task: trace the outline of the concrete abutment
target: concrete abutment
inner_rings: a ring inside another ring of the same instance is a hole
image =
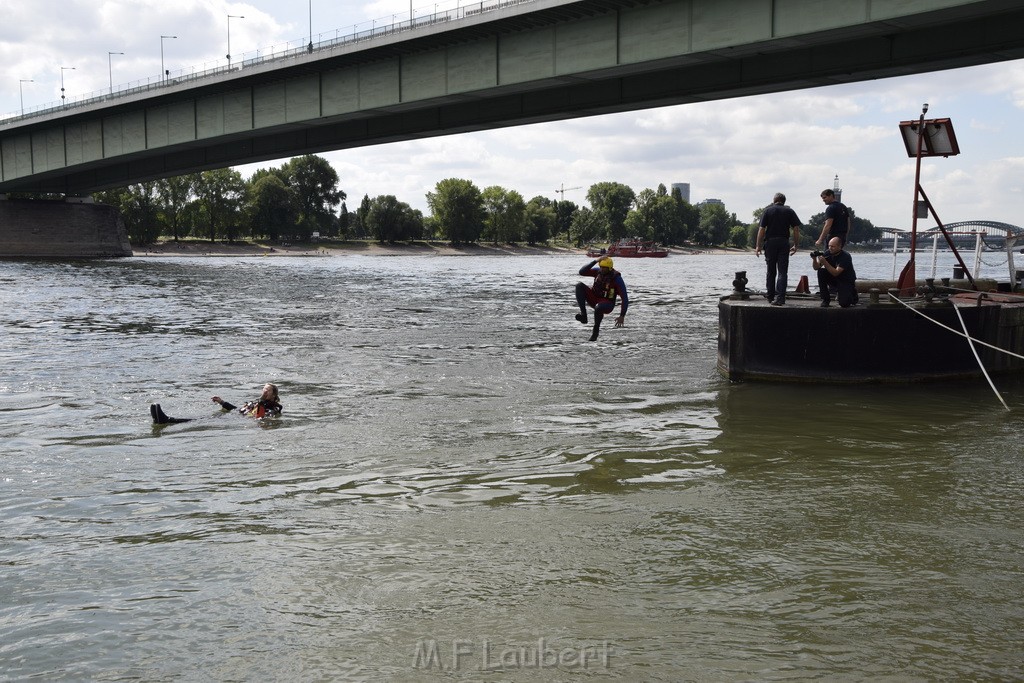
[[[87,201],[16,199],[0,198],[0,258],[41,258],[64,259],[99,258],[130,256],[133,254],[124,223],[118,210],[112,206],[92,203]]]

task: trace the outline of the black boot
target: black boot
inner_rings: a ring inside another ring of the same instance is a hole
[[[575,316],[575,319],[583,324],[588,324],[588,318],[586,304],[586,293],[588,288],[583,282],[577,283],[575,292],[578,305],[580,309],[580,313]]]
[[[173,424],[187,422],[191,420],[187,418],[173,418],[166,415],[159,404],[152,404],[150,407],[152,417],[155,424]]]

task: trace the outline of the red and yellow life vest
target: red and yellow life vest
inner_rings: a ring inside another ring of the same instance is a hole
[[[617,292],[615,285],[615,279],[618,274],[616,270],[610,270],[606,272],[602,271],[595,276],[593,290],[596,295],[603,298],[613,300],[615,299]]]

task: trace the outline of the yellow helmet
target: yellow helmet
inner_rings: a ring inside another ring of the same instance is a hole
[[[598,263],[599,267],[613,268],[613,261],[610,257],[606,257],[602,258]]]

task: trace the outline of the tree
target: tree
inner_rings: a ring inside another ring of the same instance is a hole
[[[450,178],[438,182],[434,192],[427,193],[426,198],[441,234],[452,243],[474,242],[479,239],[485,217],[483,201],[480,190],[469,180]]]
[[[635,201],[635,207],[627,216],[625,226],[631,236],[653,240],[663,244],[674,244],[674,238],[681,230],[680,226],[681,220],[676,200],[665,192],[665,185],[660,185],[658,191],[646,189],[638,194]]]
[[[635,237],[643,239],[650,239],[651,216],[656,195],[655,191],[648,188],[637,194],[634,203],[634,208],[629,211],[625,220],[625,229],[631,237]]]
[[[574,215],[580,209],[577,205],[571,201],[561,200],[552,203],[556,216],[556,223],[553,229],[553,235],[564,234],[567,242],[572,242],[570,231]],[[582,246],[582,242],[578,242],[576,246]]]
[[[860,218],[856,216],[852,208],[850,209],[851,219],[851,226],[850,230],[849,241],[856,242],[862,242],[880,240],[882,237],[882,232],[880,228],[875,227],[870,220]]]
[[[136,245],[152,244],[160,235],[160,224],[158,219],[159,207],[154,182],[146,182],[93,194],[95,200],[115,207],[120,211],[130,242]]]
[[[582,246],[586,243],[595,240],[606,229],[607,219],[600,215],[600,213],[590,208],[584,207],[574,213],[570,229],[572,234],[576,235],[577,246]]]
[[[295,225],[298,213],[293,192],[277,174],[264,174],[250,186],[249,212],[250,228],[252,236],[264,236],[274,241],[280,240],[282,230],[286,229],[290,233]]]
[[[671,195],[676,202],[677,220],[673,223],[677,230],[669,244],[681,244],[694,238],[699,228],[700,216],[699,209],[683,199],[679,188],[673,188]]]
[[[295,239],[308,240],[314,231],[326,235],[331,235],[336,227],[335,214],[336,208],[342,200],[347,199],[346,194],[338,189],[339,178],[337,173],[325,158],[315,155],[305,155],[290,160],[284,167],[288,178],[288,184],[294,194],[299,213],[295,234]]]
[[[669,194],[659,194],[655,201],[651,218],[651,238],[657,242],[665,245],[677,243],[676,236],[682,233],[683,227],[677,203]]]
[[[437,239],[441,234],[439,226],[436,217],[432,215],[423,218],[423,239]]]
[[[730,219],[730,216],[723,205],[715,203],[705,203],[700,206],[700,221],[697,233],[694,238],[698,244],[706,246],[720,245],[725,243],[729,235],[730,229],[735,221]]]
[[[184,223],[183,219],[185,210],[192,198],[193,188],[200,174],[192,173],[157,180],[155,186],[160,202],[160,208],[165,226],[170,229],[173,240],[177,242],[184,234]]]
[[[343,200],[338,217],[339,231],[339,236],[344,238],[348,236],[350,231],[352,220],[346,204]]]
[[[367,216],[370,210],[371,202],[368,195],[364,195],[356,211],[352,222],[353,232],[353,236],[359,239],[364,239],[370,236],[367,226]]]
[[[610,241],[616,241],[626,235],[625,219],[635,200],[635,195],[632,189],[623,184],[615,182],[601,182],[591,186],[587,194],[587,199],[592,209],[606,221],[607,231],[606,237]]]
[[[216,241],[217,234],[224,234],[229,242],[234,241],[238,225],[239,211],[246,187],[240,173],[233,169],[225,168],[201,173],[194,187],[201,218],[206,223],[210,242]]]
[[[266,167],[258,169],[253,173],[249,180],[250,184],[254,183],[268,175],[273,175],[278,177],[283,183],[287,184],[289,180],[289,176],[287,164],[280,167]]]
[[[481,194],[486,215],[484,223],[485,233],[481,236],[491,239],[496,245],[498,242],[511,243],[521,242],[525,231],[525,203],[521,194],[513,190],[507,190],[499,186],[492,186],[484,189]]]
[[[526,231],[525,239],[530,246],[547,242],[555,232],[557,221],[557,216],[552,202],[545,197],[535,197],[528,202],[525,209]]]
[[[730,230],[727,244],[732,247],[741,248],[748,246],[749,239],[750,235],[749,226],[745,225],[735,225]]]
[[[369,207],[367,217],[367,227],[377,240],[381,242],[393,242],[401,240],[410,240],[419,238],[422,234],[423,229],[421,213],[411,208],[408,204],[398,201],[394,195],[381,195],[371,201]]]

